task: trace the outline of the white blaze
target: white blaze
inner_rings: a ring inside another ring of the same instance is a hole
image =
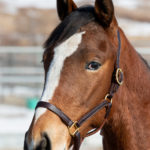
[[[47,75],[46,83],[45,84],[45,88],[42,95],[41,100],[41,101],[45,101],[48,102],[51,98],[52,100],[53,95],[55,91],[55,90],[59,84],[59,80],[60,80],[61,73],[64,63],[65,59],[73,54],[77,49],[82,40],[82,35],[86,32],[80,32],[75,34],[58,46],[54,49],[54,57],[49,68]],[[44,108],[38,108],[36,111],[36,120],[47,110]]]

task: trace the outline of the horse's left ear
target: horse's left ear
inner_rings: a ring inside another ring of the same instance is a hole
[[[76,5],[73,1],[74,0],[57,0],[57,9],[58,15],[60,19],[61,20],[65,20],[63,19],[67,16],[78,7]]]
[[[102,25],[102,26],[106,28],[109,27],[113,19],[114,13],[114,8],[112,0],[96,0],[95,3],[95,10],[97,17],[99,21]]]

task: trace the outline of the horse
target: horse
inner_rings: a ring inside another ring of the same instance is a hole
[[[33,119],[29,128],[25,135],[24,150],[67,150],[73,147],[74,150],[79,150],[82,141],[88,136],[97,132],[101,129],[101,133],[103,137],[103,146],[104,150],[150,150],[150,69],[148,65],[136,51],[130,43],[122,30],[119,26],[116,19],[112,0],[95,0],[95,6],[83,6],[78,8],[76,4],[71,0],[57,0],[57,9],[58,15],[61,21],[44,44],[45,50],[43,54],[43,64],[45,72],[45,79],[43,91],[41,99],[37,105]]]

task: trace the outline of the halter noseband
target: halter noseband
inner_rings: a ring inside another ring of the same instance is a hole
[[[69,133],[73,139],[74,143],[74,150],[79,150],[82,140],[80,136],[80,131],[79,133],[80,126],[97,112],[104,108],[104,107],[106,108],[106,112],[103,123],[102,124],[99,128],[97,128],[92,131],[87,133],[87,136],[91,135],[95,133],[103,127],[108,116],[110,112],[112,105],[112,100],[113,96],[117,91],[120,86],[123,82],[123,73],[121,69],[120,67],[119,69],[120,56],[121,44],[120,33],[118,29],[117,33],[118,41],[118,48],[116,64],[115,63],[114,71],[112,75],[112,79],[110,88],[109,92],[105,97],[103,102],[102,102],[86,114],[79,120],[77,121],[73,121],[58,108],[52,104],[43,101],[39,101],[36,107],[36,110],[38,107],[42,107],[45,108],[54,113],[58,116],[60,117],[60,118],[63,122],[68,128]]]

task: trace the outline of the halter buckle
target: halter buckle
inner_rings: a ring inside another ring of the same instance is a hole
[[[77,121],[73,122],[73,124],[69,127],[68,125],[68,129],[71,136],[74,137],[75,135],[79,130],[79,128],[77,124]]]
[[[111,103],[112,103],[112,98],[109,97],[111,97],[110,94],[108,94],[105,96],[105,100]]]
[[[119,85],[122,85],[123,83],[123,79],[120,80],[119,78],[121,74],[122,78],[123,76],[123,72],[121,68],[118,68],[116,72],[116,80]]]

